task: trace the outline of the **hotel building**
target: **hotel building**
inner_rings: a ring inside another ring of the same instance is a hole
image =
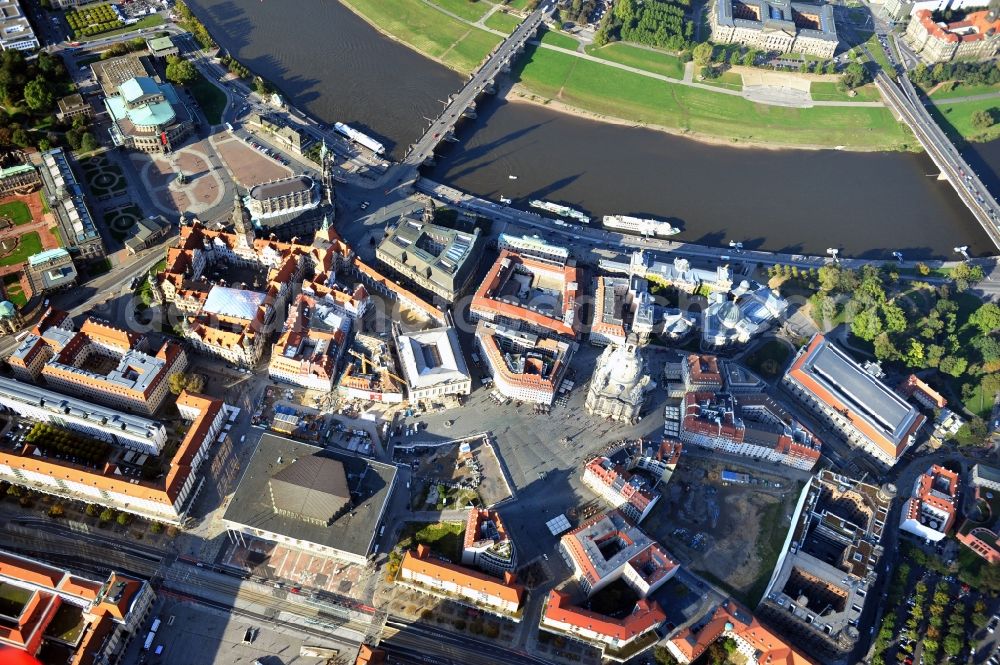
[[[508,398],[540,404],[551,405],[570,365],[571,358],[577,349],[577,343],[558,338],[545,338],[526,331],[515,330],[502,325],[479,321],[475,333],[477,344],[494,383],[495,389]]]
[[[471,317],[504,325],[514,329],[575,339],[578,332],[577,312],[578,274],[575,265],[560,266],[509,251],[504,249],[474,296],[470,309]]]
[[[829,425],[844,434],[849,441],[886,467],[894,466],[910,446],[915,443],[926,418],[880,380],[865,371],[842,350],[822,335],[817,333],[798,353],[783,379],[785,386]]]

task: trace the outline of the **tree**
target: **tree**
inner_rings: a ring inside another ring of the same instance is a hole
[[[99,148],[98,143],[94,135],[89,132],[87,132],[81,135],[80,150],[86,152],[90,152]]]
[[[695,65],[700,67],[706,65],[711,61],[714,49],[711,43],[703,42],[694,47],[692,54]]]
[[[38,77],[28,83],[24,88],[24,99],[29,108],[35,111],[47,110],[53,107],[54,101],[54,96],[46,81],[40,77]]]
[[[964,358],[948,355],[941,359],[939,366],[939,370],[954,377],[959,377],[963,375],[967,368],[967,362]]]
[[[959,280],[971,283],[976,283],[984,280],[984,273],[983,268],[979,265],[966,263],[964,262],[957,265],[951,272],[951,278],[959,282]]]
[[[906,364],[912,367],[923,367],[925,360],[925,348],[922,342],[911,338],[907,349],[904,354],[904,360]]]
[[[904,312],[897,304],[890,302],[882,305],[882,313],[886,330],[890,332],[901,332],[907,329],[907,320]]]
[[[106,522],[111,521],[114,517],[114,511],[109,508],[105,508],[100,515],[100,522]]]
[[[165,73],[168,80],[174,83],[185,85],[197,79],[198,73],[194,65],[189,61],[177,56],[168,56]]]
[[[891,361],[900,358],[900,351],[895,346],[888,333],[883,332],[873,340],[874,352],[876,356],[879,360]]]
[[[32,143],[32,139],[28,133],[23,127],[18,127],[13,130],[11,137],[11,141],[17,146],[23,148],[29,147]]]
[[[742,60],[742,64],[745,66],[752,66],[755,64],[757,56],[757,52],[751,49],[747,51]]]
[[[976,326],[983,333],[987,335],[1000,329],[1000,306],[992,302],[987,302],[979,307],[969,318],[969,322]]]
[[[851,62],[845,69],[841,79],[843,84],[849,88],[856,88],[865,84],[868,80],[868,74],[862,65],[856,62]]]
[[[124,526],[128,524],[130,520],[130,514],[123,512],[117,514],[116,520],[118,524]]]
[[[993,108],[974,111],[971,117],[972,126],[976,129],[983,131],[989,128],[995,124]]]
[[[851,322],[851,328],[852,334],[865,341],[873,341],[882,331],[882,322],[877,313],[874,309],[867,309],[858,313]]]
[[[189,374],[185,382],[185,388],[188,392],[199,393],[203,391],[205,382],[205,376],[198,374]]]
[[[54,503],[49,509],[47,514],[51,517],[62,517],[65,513],[63,506],[59,503]]]
[[[97,515],[101,508],[96,504],[88,504],[85,511],[88,516],[93,516]]]
[[[172,394],[178,395],[184,391],[187,380],[187,378],[183,372],[176,372],[168,377],[168,388]]]

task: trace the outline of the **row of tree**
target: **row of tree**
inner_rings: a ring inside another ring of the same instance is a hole
[[[613,10],[606,15],[595,37],[595,43],[599,45],[618,40],[632,42],[672,50],[682,50],[690,47],[693,36],[693,24],[690,19],[690,0],[616,0]]]
[[[995,61],[978,63],[972,62],[939,63],[929,67],[921,62],[910,73],[910,77],[913,82],[927,88],[948,81],[961,81],[970,85],[1000,84],[1000,65]]]

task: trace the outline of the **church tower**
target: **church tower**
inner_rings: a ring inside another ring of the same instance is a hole
[[[232,215],[232,223],[236,234],[241,245],[248,248],[253,246],[253,242],[255,237],[252,221],[249,211],[241,200],[237,191],[234,200],[234,207]]]

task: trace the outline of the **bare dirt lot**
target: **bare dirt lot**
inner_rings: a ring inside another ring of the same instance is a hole
[[[396,458],[411,465],[415,478],[430,487],[438,483],[471,486],[464,489],[460,487],[449,488],[448,499],[453,502],[457,497],[465,500],[471,497],[473,492],[478,496],[483,506],[491,506],[509,497],[510,493],[503,477],[499,462],[490,446],[486,445],[481,437],[469,441],[469,453],[462,453],[458,443],[439,446],[421,454],[398,452]],[[414,509],[432,509],[436,506],[414,505]],[[417,494],[415,503],[426,503],[420,499],[427,496]],[[457,505],[449,507],[462,507]]]
[[[801,486],[779,477],[765,477],[758,473],[752,474],[755,479],[772,481],[772,487],[761,484],[724,484],[720,477],[723,466],[704,460],[683,456],[674,476],[665,488],[661,487],[663,497],[643,524],[643,529],[659,540],[686,565],[732,592],[739,599],[755,607],[771,574],[790,524],[790,516]],[[773,482],[781,482],[781,489],[774,489]],[[726,469],[740,471],[728,463]]]

